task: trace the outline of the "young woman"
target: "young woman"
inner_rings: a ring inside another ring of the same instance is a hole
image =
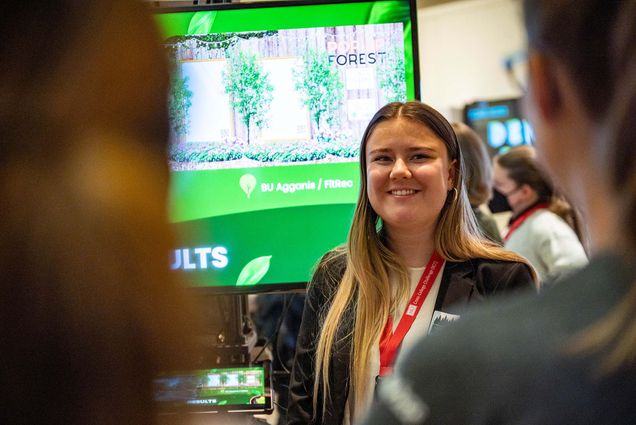
[[[494,184],[497,190],[505,196],[513,213],[508,229],[504,236],[504,247],[518,253],[528,259],[537,271],[542,282],[553,282],[587,265],[587,257],[581,242],[581,230],[576,214],[569,204],[556,193],[551,179],[538,162],[533,148],[528,146],[520,146],[494,158]]]
[[[369,407],[378,377],[390,375],[394,357],[400,347],[404,349],[439,323],[457,318],[466,304],[506,290],[535,287],[533,271],[523,259],[478,236],[475,220],[468,202],[462,174],[462,159],[454,131],[450,125],[437,111],[419,102],[390,103],[379,110],[370,122],[363,136],[360,152],[361,190],[346,247],[328,253],[322,260],[309,287],[290,384],[289,423],[349,424]]]
[[[481,205],[486,203],[492,198],[492,168],[491,161],[484,143],[476,132],[466,125],[462,123],[453,123],[452,126],[457,137],[464,161],[465,169],[465,176],[464,180],[467,188],[467,193],[470,204],[480,229],[485,236],[492,241],[502,245],[503,243],[497,224],[492,216],[484,212],[480,209]]]
[[[567,191],[573,204],[583,209],[590,234],[592,259],[588,266],[555,285],[539,297],[522,297],[493,305],[462,320],[438,338],[422,341],[401,360],[393,375],[378,388],[378,402],[367,418],[366,425],[407,424],[520,424],[533,425],[570,424],[635,424],[636,420],[636,222],[636,30],[636,2],[595,0],[524,0],[529,45],[527,110],[536,134],[537,146],[556,181]]]

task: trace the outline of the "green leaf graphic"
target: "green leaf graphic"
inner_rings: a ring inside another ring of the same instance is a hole
[[[269,269],[271,256],[267,256],[257,257],[246,264],[240,273],[235,286],[249,286],[257,284],[265,275]]]
[[[216,11],[209,11],[205,12],[196,12],[191,19],[188,28],[187,34],[208,34],[211,32],[212,26],[216,17]]]

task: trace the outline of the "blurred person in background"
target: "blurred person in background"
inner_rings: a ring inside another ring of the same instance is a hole
[[[551,178],[540,162],[533,147],[527,146],[519,146],[511,149],[505,153],[494,158],[494,184],[497,190],[504,195],[509,204],[513,214],[504,238],[505,247],[520,254],[529,260],[540,276],[542,283],[551,282],[561,279],[568,274],[585,266],[588,261],[582,242],[581,224],[575,211],[557,192]]]
[[[462,123],[453,123],[452,126],[455,132],[463,155],[465,167],[465,180],[469,201],[476,218],[481,231],[486,237],[492,241],[501,245],[503,242],[497,224],[492,216],[481,209],[481,206],[488,203],[492,196],[492,168],[490,158],[484,143],[476,132],[466,125]]]
[[[168,69],[153,23],[143,3],[134,0],[42,1],[1,2],[0,11],[0,197],[2,204],[0,215],[0,326],[2,401],[0,424],[156,424],[152,382],[158,372],[195,365],[193,335],[197,335],[199,323],[187,293],[168,271],[169,252],[174,245],[166,215],[168,172],[166,154],[168,139],[167,105]]]
[[[591,263],[536,297],[518,297],[479,308],[443,332],[421,341],[398,363],[394,374],[379,386],[377,402],[365,421],[364,425],[409,424],[523,424],[527,425],[576,424],[632,425],[636,422],[636,277],[636,74],[636,1],[577,0],[523,0],[529,46],[527,112],[536,134],[537,147],[559,185],[565,189],[574,205],[583,209],[590,233]]]

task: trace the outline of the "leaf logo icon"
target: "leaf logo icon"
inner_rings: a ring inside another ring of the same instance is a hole
[[[270,266],[270,260],[272,256],[267,256],[257,257],[246,264],[240,273],[235,286],[251,286],[256,284],[261,281],[268,271]]]
[[[191,19],[188,27],[187,34],[208,34],[212,31],[212,27],[214,23],[216,16],[216,11],[202,11],[200,12],[195,12]]]
[[[256,180],[256,179],[253,175],[249,174],[244,174],[240,179],[239,183],[241,188],[245,193],[249,199],[252,192],[256,186],[257,181]]]

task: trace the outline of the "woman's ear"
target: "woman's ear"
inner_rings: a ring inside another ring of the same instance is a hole
[[[449,163],[448,178],[448,187],[451,188],[455,187],[455,183],[457,180],[457,172],[458,174],[457,165],[457,160],[455,159]]]
[[[530,89],[530,94],[533,98],[538,112],[543,120],[549,120],[557,114],[561,106],[561,89],[558,78],[556,74],[554,61],[545,55],[535,51],[530,51],[528,61],[528,73]]]

